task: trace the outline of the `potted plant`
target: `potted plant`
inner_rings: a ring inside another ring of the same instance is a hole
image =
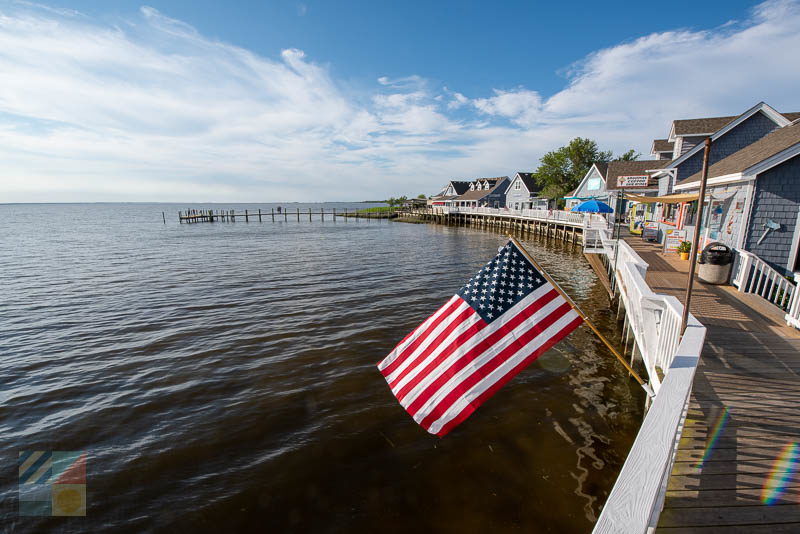
[[[688,260],[692,245],[690,241],[682,241],[677,248],[677,252],[679,253],[682,260]]]

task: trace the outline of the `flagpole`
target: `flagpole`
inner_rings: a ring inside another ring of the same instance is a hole
[[[599,330],[588,317],[567,294],[558,284],[536,261],[527,251],[521,243],[513,235],[508,236],[515,245],[534,266],[543,275],[568,303],[579,315],[585,323],[598,337],[623,365],[646,392],[652,397],[656,396],[649,385],[645,382],[611,343]]]

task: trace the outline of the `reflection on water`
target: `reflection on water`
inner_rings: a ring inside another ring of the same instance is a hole
[[[19,532],[88,530],[143,531],[302,531],[587,532],[608,494],[641,420],[642,393],[589,330],[582,327],[520,374],[444,440],[429,435],[406,416],[374,366],[406,334],[447,300],[507,239],[501,234],[453,227],[382,222],[281,222],[178,225],[174,220],[181,205],[0,205],[5,252],[0,258],[2,415],[2,522]],[[17,450],[87,451],[88,516],[82,519],[17,517]],[[522,240],[532,253],[602,327],[613,329],[613,316],[599,284],[578,250],[557,241]]]

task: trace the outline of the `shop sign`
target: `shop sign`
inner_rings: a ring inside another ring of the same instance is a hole
[[[649,184],[649,175],[638,175],[636,176],[618,176],[618,187],[623,188],[647,187]]]
[[[677,230],[679,229],[667,229],[665,232],[665,237],[664,252],[677,252],[678,245],[682,242],[686,240],[686,229]]]

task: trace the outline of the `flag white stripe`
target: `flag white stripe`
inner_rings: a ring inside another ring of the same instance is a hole
[[[538,335],[506,361],[476,384],[449,407],[440,418],[431,425],[428,431],[435,434],[446,424],[461,413],[468,405],[503,377],[529,355],[538,349],[562,330],[579,316],[574,310],[569,310],[566,314]],[[560,299],[559,304],[563,304],[564,300]]]
[[[418,327],[414,330],[415,334],[411,336],[399,345],[379,363],[378,368],[381,371],[389,365],[417,338],[441,315],[442,315],[455,298],[460,298],[456,295],[450,299]]]
[[[565,302],[563,298],[556,297],[485,350],[474,358],[436,391],[414,415],[415,420],[420,421],[426,417],[439,401],[476,369],[495,356],[530,328],[548,316],[557,308]],[[425,388],[452,367],[455,362],[490,334],[482,332],[481,339],[475,340],[469,346],[457,351],[444,361],[423,380],[414,391],[414,399],[423,392]],[[504,323],[511,319],[534,302],[538,298],[528,299],[539,292],[537,290],[517,304],[504,314],[507,318]],[[403,402],[404,407],[410,405],[412,401],[407,404]],[[547,283],[544,287],[553,288]],[[498,330],[499,326],[492,330]]]
[[[43,451],[34,451],[28,458],[19,468],[19,476],[22,477],[34,463],[36,463],[45,452]]]
[[[33,483],[38,482],[41,478],[52,466],[52,457],[50,457],[41,465],[34,475],[29,478],[28,482]]]
[[[467,303],[460,299],[460,302],[449,315],[443,316],[441,321],[416,348],[406,356],[403,356],[404,359],[398,367],[387,377],[387,381],[391,382],[416,360],[437,337],[443,331],[462,313],[471,307]]]
[[[408,382],[412,380],[432,361],[436,358],[454,342],[457,338],[474,325],[482,321],[482,319],[476,312],[465,320],[457,327],[425,358],[410,372],[392,388],[393,392],[398,393]]]

